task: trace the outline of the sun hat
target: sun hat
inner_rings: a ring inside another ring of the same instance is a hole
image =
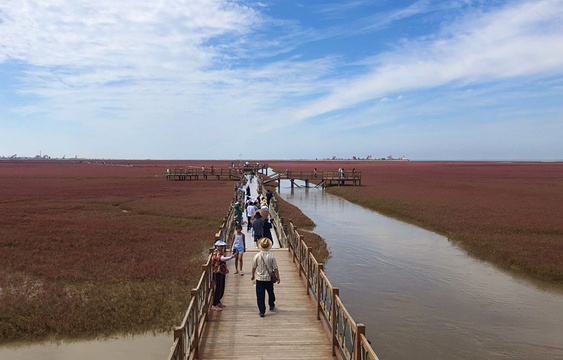
[[[268,218],[269,216],[269,209],[265,208],[262,208],[257,211],[259,213],[260,213],[262,218]]]
[[[229,245],[222,239],[220,239],[216,241],[214,245],[215,246],[225,246]]]
[[[258,242],[259,249],[263,251],[268,251],[271,249],[272,245],[272,241],[269,239],[265,237],[262,237]]]

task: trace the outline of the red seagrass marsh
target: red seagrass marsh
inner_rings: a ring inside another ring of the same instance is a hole
[[[363,206],[385,214],[446,235],[472,255],[495,264],[512,272],[525,274],[550,282],[563,284],[563,167],[563,163],[443,162],[383,161],[269,161],[270,166],[282,174],[288,168],[292,171],[312,171],[315,167],[319,171],[334,171],[342,166],[347,172],[353,169],[362,172],[362,186],[349,186],[331,187],[328,191]]]
[[[190,290],[200,273],[207,249],[213,244],[215,231],[220,227],[233,195],[234,183],[230,181],[165,181],[167,167],[195,165],[185,162],[121,161],[117,162],[39,161],[1,161],[0,166],[0,303],[0,341],[29,340],[53,337],[73,337],[159,329],[170,330],[183,316]],[[226,166],[218,161],[205,165]]]

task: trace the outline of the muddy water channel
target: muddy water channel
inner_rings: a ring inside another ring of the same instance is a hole
[[[332,255],[326,265],[326,271],[333,286],[339,287],[342,299],[355,320],[366,325],[367,335],[381,360],[430,359],[563,359],[563,292],[508,275],[492,266],[468,256],[444,237],[386,217],[314,188],[297,188],[292,192],[288,181],[282,181],[281,196],[298,207],[318,225],[314,231],[326,240]]]

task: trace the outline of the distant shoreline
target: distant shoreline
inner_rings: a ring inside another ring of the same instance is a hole
[[[247,161],[254,162],[259,162],[263,163],[288,161],[293,162],[365,162],[367,163],[374,162],[450,162],[461,163],[466,162],[470,163],[474,162],[501,163],[554,163],[563,162],[563,159],[478,159],[474,160],[454,159],[445,160],[427,159],[346,159],[341,158],[337,159],[253,159]],[[38,161],[45,162],[49,161],[80,162],[160,162],[200,162],[204,164],[211,162],[233,162],[236,164],[241,161],[238,159],[139,159],[101,158],[44,158],[20,157],[16,158],[0,157],[0,161]]]

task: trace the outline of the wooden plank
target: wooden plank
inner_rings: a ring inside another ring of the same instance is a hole
[[[220,312],[212,311],[204,333],[200,349],[200,359],[320,359],[332,359],[331,342],[320,321],[316,319],[316,305],[306,293],[306,289],[298,275],[290,254],[286,249],[272,250],[275,254],[280,273],[281,283],[275,285],[276,307],[274,311],[266,310],[266,317],[260,318],[256,300],[255,288],[250,280],[252,260],[257,251],[250,249],[244,254],[244,277],[234,273],[234,259],[228,262],[231,271],[227,276],[225,294],[222,302],[227,306]]]

